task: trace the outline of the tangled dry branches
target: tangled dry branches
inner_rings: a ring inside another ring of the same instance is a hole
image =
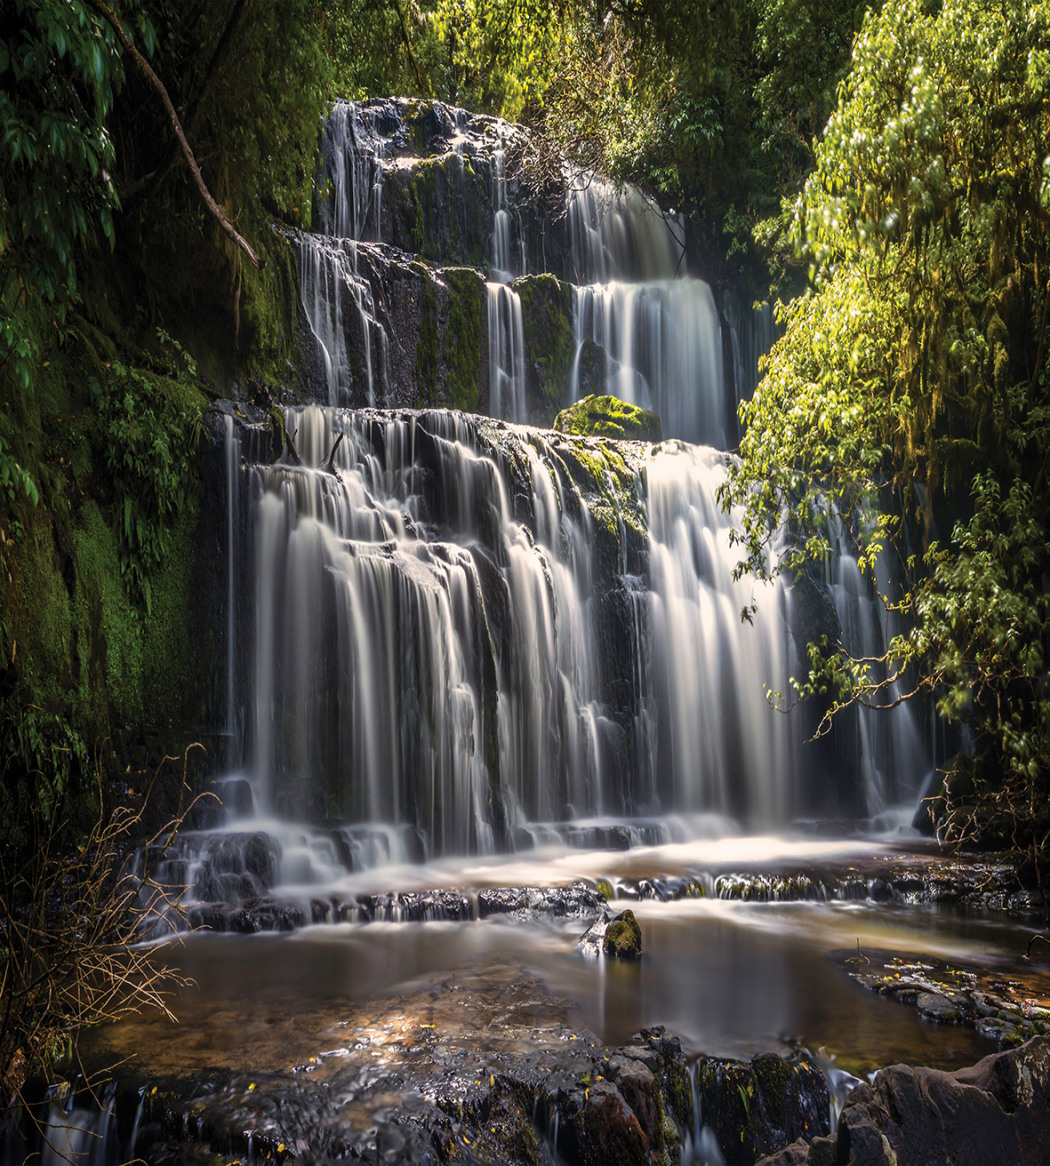
[[[171,1018],[169,999],[188,981],[175,970],[152,962],[149,949],[139,944],[143,926],[161,910],[176,910],[180,889],[161,885],[154,877],[154,867],[185,818],[185,810],[139,848],[140,862],[132,861],[133,845],[141,834],[148,795],[136,807],[120,806],[107,813],[99,787],[99,813],[87,836],[75,847],[64,846],[61,813],[36,814],[36,843],[17,867],[6,853],[0,860],[0,1109],[24,1105],[22,1090],[29,1072],[47,1072],[58,1059],[73,1052],[73,1037],[82,1026],[115,1021],[142,1009],[156,1008]]]

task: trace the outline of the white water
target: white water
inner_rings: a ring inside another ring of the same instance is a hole
[[[786,723],[766,706],[760,681],[783,683],[789,659],[778,589],[760,590],[754,626],[741,626],[739,612],[753,594],[750,582],[733,583],[727,521],[716,505],[722,458],[715,451],[671,443],[652,452],[630,446],[648,483],[635,479],[633,504],[649,512],[648,576],[602,576],[624,600],[619,631],[638,654],[628,659],[602,651],[610,616],[599,604],[595,524],[595,498],[574,481],[559,450],[541,430],[484,430],[453,413],[392,415],[341,413],[310,408],[286,416],[305,464],[252,467],[254,563],[253,731],[247,760],[261,810],[282,816],[410,825],[431,853],[480,852],[544,837],[544,823],[710,811],[753,821],[783,822],[792,809],[792,761]],[[345,433],[331,472],[315,468],[327,459],[339,432]],[[626,556],[622,513],[608,535]],[[593,459],[596,451],[575,439],[563,446]]]
[[[487,282],[486,287],[489,354],[489,412],[493,417],[525,422],[527,415],[525,392],[524,343],[522,308],[520,297],[512,287],[498,282]]]
[[[581,396],[579,377],[580,356],[584,342],[590,340],[603,352],[605,367],[605,392],[659,414],[665,435],[727,449],[731,420],[725,395],[720,321],[710,287],[702,280],[687,278],[645,283],[616,281],[574,288],[574,333],[578,351],[568,397],[574,400]]]
[[[371,283],[358,273],[358,245],[352,240],[300,234],[297,238],[300,266],[300,298],[305,318],[314,337],[323,363],[328,405],[373,404],[386,398],[385,367],[389,338],[377,316]]]

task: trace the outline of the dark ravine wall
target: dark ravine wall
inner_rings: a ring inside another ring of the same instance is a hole
[[[21,834],[14,808],[40,781],[57,790],[75,819],[93,814],[96,771],[114,798],[141,794],[166,756],[170,778],[158,784],[154,809],[161,820],[178,808],[181,758],[192,741],[206,748],[190,752],[189,774],[210,772],[226,763],[216,685],[225,665],[212,623],[218,576],[225,591],[224,530],[216,530],[212,491],[222,475],[211,472],[205,417],[217,386],[263,400],[297,394],[297,270],[290,242],[274,232],[265,243],[267,266],[232,274],[228,258],[201,239],[180,254],[170,282],[159,271],[177,260],[155,254],[157,288],[150,291],[143,254],[128,263],[119,251],[83,268],[81,310],[62,315],[27,295],[22,302],[22,325],[38,358],[28,364],[24,381],[10,360],[0,370],[4,407],[0,433],[6,448],[34,482],[38,501],[11,486],[0,490],[0,555],[0,736],[4,747],[3,796],[12,837]],[[198,295],[163,328],[145,324],[147,300],[162,313],[176,310],[187,268],[202,273]]]

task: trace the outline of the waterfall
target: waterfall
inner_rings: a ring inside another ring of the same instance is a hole
[[[889,809],[904,802],[908,819],[932,766],[930,748],[923,742],[912,704],[895,705],[903,682],[894,682],[882,694],[881,701],[887,708],[859,706],[855,711],[856,731],[860,739],[857,767],[864,810],[874,820]],[[829,585],[844,642],[854,656],[874,660],[882,655],[893,636],[901,630],[897,619],[875,596],[845,538],[841,524],[834,523],[831,532],[835,552],[829,564]],[[879,595],[892,596],[899,590],[883,554],[876,561],[875,587]]]
[[[489,411],[492,416],[517,421],[526,421],[523,314],[520,296],[513,288],[501,283],[487,282],[486,287],[489,354]]]
[[[428,300],[424,290],[404,301],[398,288],[424,264],[469,265],[484,272],[488,344],[488,414],[516,421],[535,420],[588,393],[601,390],[659,413],[664,435],[725,448],[736,442],[735,405],[758,355],[750,349],[751,331],[730,327],[728,341],[740,349],[729,385],[723,366],[723,325],[711,286],[688,270],[683,217],[663,210],[634,187],[617,188],[596,178],[565,188],[563,212],[541,217],[506,171],[508,146],[519,131],[498,119],[472,115],[436,102],[336,102],[322,138],[316,218],[321,234],[298,236],[303,309],[323,367],[324,402],[335,405],[415,406],[420,402],[416,349],[405,333],[427,334],[449,327],[451,318],[415,315]],[[549,358],[550,319],[525,316],[520,283],[550,273],[571,285],[569,328],[576,342],[571,374],[539,400],[530,400],[526,348],[533,363]],[[388,376],[385,362],[392,347],[409,353],[403,375]],[[603,370],[596,384],[590,367],[596,355]],[[429,402],[450,399],[435,388]],[[592,358],[581,376],[586,347]],[[360,260],[368,247],[367,271]]]
[[[337,105],[322,147],[326,197],[318,219],[330,234],[298,236],[304,314],[317,344],[327,404],[285,411],[301,460],[236,456],[227,430],[230,561],[252,582],[228,597],[241,607],[229,626],[228,709],[237,678],[245,711],[240,759],[253,791],[238,794],[252,822],[329,824],[319,849],[305,825],[280,842],[285,881],[311,883],[305,872],[412,856],[493,852],[554,840],[576,844],[665,837],[669,823],[713,815],[747,828],[783,826],[816,806],[832,815],[863,785],[862,811],[874,816],[922,778],[922,745],[908,711],[879,724],[866,712],[855,723],[859,745],[818,792],[793,721],[771,712],[762,685],[783,693],[799,667],[789,588],[732,577],[738,554],[716,497],[736,431],[732,405],[757,380],[757,351],[771,336],[770,313],[729,297],[724,322],[709,284],[682,270],[684,224],[634,191],[593,182],[569,194],[547,263],[574,281],[528,284],[525,233],[506,168],[507,126],[443,107],[393,102]],[[533,414],[528,388],[560,343],[566,381],[544,391],[574,397],[598,379],[607,392],[659,412],[671,438],[656,446],[570,437],[520,424]],[[826,584],[848,644],[865,653],[886,639],[844,547]],[[487,404],[492,418],[445,410],[345,409],[390,401],[393,392],[440,400],[451,353],[460,394]],[[469,248],[491,277],[439,268],[401,252],[408,224],[418,247]],[[417,231],[424,206],[434,213],[433,238]],[[232,530],[234,509],[247,516],[245,529]]]
[[[717,502],[717,488],[724,475],[721,456],[711,449],[666,443],[654,455],[648,467],[651,573],[651,644],[655,706],[659,711],[657,771],[670,788],[666,800],[682,810],[714,809],[734,816],[759,816],[767,822],[784,822],[795,809],[792,803],[793,753],[786,720],[771,714],[761,684],[781,685],[790,672],[784,624],[782,586],[762,585],[749,578],[733,581],[732,568],[736,556],[729,540],[730,524]],[[755,609],[750,626],[741,621],[741,610],[754,601]]]
[[[317,187],[322,194],[316,207],[321,234],[345,239],[360,240],[379,238],[382,207],[384,141],[366,107],[358,103],[337,101],[326,121],[320,148],[320,162]]]
[[[714,499],[723,464],[717,451],[670,443],[653,450],[633,442],[612,453],[595,443],[446,412],[411,413],[351,412],[312,407],[287,412],[303,463],[249,466],[254,552],[252,722],[246,760],[261,813],[288,819],[337,821],[413,831],[428,853],[468,853],[525,844],[581,821],[713,812],[761,823],[783,822],[792,808],[790,750],[784,726],[766,707],[758,677],[783,684],[789,660],[778,589],[764,589],[753,628],[740,628],[739,610],[750,599],[751,583],[732,581],[728,526]]]
[[[240,446],[232,417],[226,414],[223,418],[224,430],[224,461],[226,492],[227,585],[226,594],[226,700],[225,731],[232,740],[236,733],[236,691],[235,678],[237,650],[236,637],[236,583],[237,573],[235,532],[238,507],[238,494]]]
[[[323,364],[328,405],[375,404],[377,396],[375,365],[380,369],[379,398],[385,398],[385,365],[389,342],[385,328],[378,320],[370,282],[358,274],[358,245],[350,239],[330,239],[325,236],[298,235],[301,305],[310,330],[317,342]]]
[[[612,282],[575,288],[574,334],[578,351],[569,392],[570,400],[579,398],[579,354],[589,338],[605,355],[605,392],[660,414],[665,433],[690,441],[725,447],[732,422],[725,396],[720,324],[710,287],[702,280],[686,279],[651,283]]]

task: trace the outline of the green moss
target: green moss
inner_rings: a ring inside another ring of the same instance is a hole
[[[81,526],[76,535],[78,582],[76,601],[77,646],[80,682],[78,689],[81,717],[100,728],[105,725],[111,712],[118,720],[135,721],[143,715],[141,692],[143,670],[142,641],[142,619],[129,598],[121,576],[117,538],[94,501],[88,501],[81,509]]]
[[[610,922],[603,941],[603,952],[609,958],[628,959],[638,958],[642,953],[642,940],[640,927],[632,911],[627,909]]]
[[[513,286],[521,301],[524,336],[524,352],[526,367],[527,406],[530,420],[534,423],[546,426],[550,424],[565,398],[571,376],[575,350],[572,322],[573,316],[572,288],[549,273],[517,279]]]
[[[285,234],[273,233],[266,247],[267,264],[259,270],[247,262],[240,262],[239,334],[235,338],[239,351],[236,355],[245,367],[250,367],[258,378],[267,383],[276,384],[286,382],[292,363],[300,298],[298,262],[294,242]]]
[[[554,422],[554,428],[561,432],[583,436],[587,435],[657,442],[661,440],[660,419],[656,414],[620,400],[610,394],[588,396],[576,402],[558,414]]]
[[[448,403],[451,408],[472,412],[477,412],[479,400],[480,360],[483,323],[482,315],[484,284],[477,272],[466,268],[453,268],[444,270],[443,275],[449,291],[448,321],[445,342],[445,359],[448,370]]]

